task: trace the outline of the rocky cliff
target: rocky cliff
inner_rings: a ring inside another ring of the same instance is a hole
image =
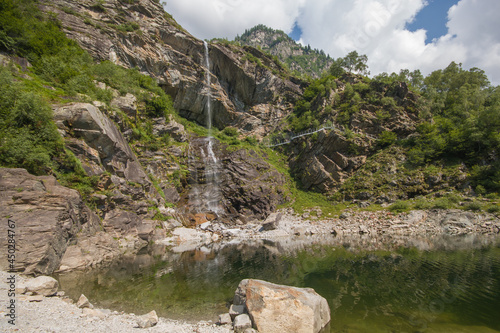
[[[1,169],[2,197],[1,203],[10,217],[17,222],[22,233],[19,243],[25,245],[15,270],[36,274],[49,274],[58,268],[62,270],[91,267],[125,253],[134,253],[150,241],[164,237],[168,228],[195,225],[207,220],[219,219],[229,223],[262,219],[290,197],[285,188],[287,179],[254,150],[231,146],[215,139],[215,154],[220,162],[218,172],[221,210],[215,213],[202,204],[192,204],[210,200],[201,196],[192,201],[192,193],[205,186],[203,179],[194,176],[204,168],[202,156],[207,155],[206,140],[185,128],[179,115],[153,117],[148,112],[142,95],[150,96],[155,94],[142,88],[132,94],[116,90],[104,82],[94,81],[95,85],[109,96],[109,101],[96,101],[85,95],[76,96],[75,102],[53,104],[54,120],[67,148],[79,161],[93,190],[82,190],[83,198],[76,191],[59,185],[53,177],[39,179],[20,169]],[[41,2],[40,6],[43,11],[55,14],[65,32],[98,61],[108,60],[120,66],[134,68],[156,79],[160,86],[172,96],[174,107],[180,115],[205,126],[208,100],[212,106],[213,124],[221,129],[232,125],[245,135],[263,136],[275,128],[280,120],[291,112],[293,103],[301,95],[303,82],[287,75],[279,63],[258,50],[221,44],[209,44],[210,68],[205,68],[205,48],[203,43],[182,30],[155,1],[116,1],[98,2],[81,0],[76,2],[59,1]],[[209,87],[204,79],[209,69],[212,83]],[[187,120],[186,125],[197,127]]]
[[[323,73],[329,69],[333,62],[332,58],[321,50],[313,49],[309,46],[303,46],[296,42],[283,31],[277,30],[262,25],[258,25],[244,32],[245,33],[235,38],[235,42],[253,47],[260,48],[264,51],[276,57],[288,66],[290,70],[300,76],[308,76],[314,78],[319,78]]]
[[[288,76],[276,63],[261,52],[255,50],[218,44],[209,44],[210,68],[212,79],[212,87],[207,87],[204,78],[206,72],[203,42],[193,37],[176,24],[159,3],[153,0],[96,2],[92,0],[83,0],[71,2],[58,0],[56,1],[42,1],[42,9],[47,12],[54,12],[61,23],[64,30],[69,37],[75,40],[95,58],[101,61],[108,60],[125,67],[135,68],[156,78],[160,84],[174,99],[174,106],[182,116],[202,124],[206,123],[206,112],[207,98],[211,99],[214,117],[213,124],[221,129],[230,125],[239,127],[245,134],[263,136],[275,127],[280,120],[290,112],[292,103],[300,96],[302,90],[300,81]],[[249,60],[248,53],[260,60],[256,62]]]

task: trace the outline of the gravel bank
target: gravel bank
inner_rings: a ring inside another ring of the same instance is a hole
[[[161,332],[190,333],[194,332],[205,333],[223,333],[232,332],[231,326],[218,326],[213,323],[205,322],[200,322],[195,325],[163,318],[159,318],[158,324],[154,327],[145,329],[137,328],[137,315],[133,314],[120,313],[103,309],[99,310],[106,316],[102,319],[94,316],[84,315],[84,310],[79,308],[67,299],[56,297],[42,297],[42,302],[29,302],[30,296],[16,295],[16,317],[15,326],[8,323],[9,317],[5,317],[9,300],[6,280],[11,273],[0,271],[0,278],[2,282],[0,286],[0,332],[28,332],[32,333],[67,332],[77,333],[100,332],[126,332]],[[24,277],[16,274],[16,281],[18,285],[25,281]]]

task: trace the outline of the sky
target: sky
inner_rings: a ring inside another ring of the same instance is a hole
[[[485,71],[493,85],[500,85],[500,0],[291,0],[168,0],[164,7],[184,28],[199,39],[224,38],[231,39],[258,24],[264,24],[275,29],[283,30],[299,42],[317,49],[321,49],[334,58],[343,57],[354,49],[360,54],[367,54],[369,70],[373,76],[383,72],[391,73],[406,69],[412,70],[420,69],[425,76],[435,70],[444,68],[454,61],[462,64],[464,69],[477,67]]]

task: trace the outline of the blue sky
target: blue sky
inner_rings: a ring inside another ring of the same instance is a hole
[[[448,12],[451,7],[459,2],[459,0],[428,0],[428,5],[423,8],[416,16],[414,21],[406,25],[406,28],[410,31],[415,31],[419,29],[425,29],[427,33],[426,43],[431,43],[434,38],[438,38],[447,35],[448,29],[446,25],[448,21]]]
[[[223,38],[231,39],[258,24],[264,24],[270,27],[284,31],[303,44],[316,49],[321,49],[334,58],[342,57],[354,50],[367,55],[369,68],[373,76],[383,72],[398,72],[402,69],[420,69],[425,76],[435,70],[444,68],[454,61],[462,64],[465,69],[476,67],[484,70],[494,85],[500,85],[500,0],[359,0],[353,1],[335,0],[168,0],[165,8],[189,32],[200,39]]]

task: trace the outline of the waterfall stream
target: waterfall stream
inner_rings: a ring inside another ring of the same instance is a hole
[[[201,213],[212,212],[218,214],[221,212],[221,197],[219,185],[220,162],[217,157],[214,151],[216,143],[212,133],[212,124],[211,85],[210,63],[208,45],[205,41],[204,43],[205,57],[205,79],[207,92],[206,95],[206,124],[208,131],[208,136],[205,138],[196,138],[192,141],[190,149],[190,164],[192,185],[189,196],[191,210],[197,213]]]

